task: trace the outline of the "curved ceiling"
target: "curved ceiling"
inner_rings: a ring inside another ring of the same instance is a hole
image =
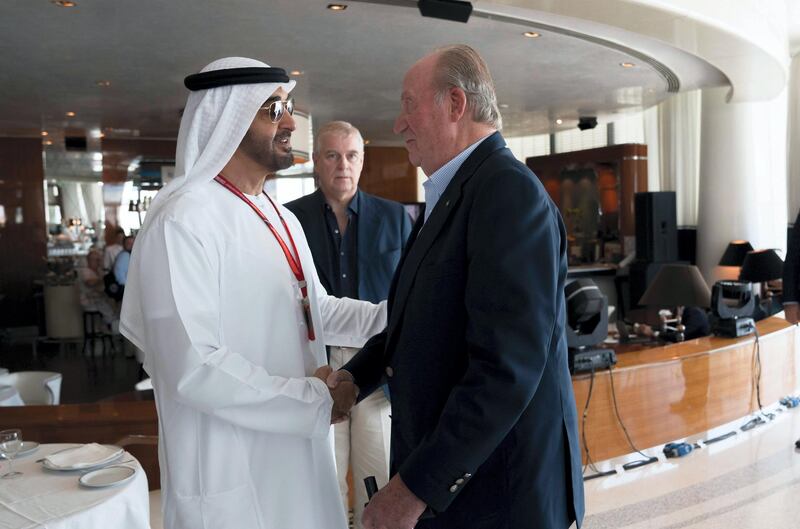
[[[574,126],[580,115],[596,115],[602,121],[612,119],[614,114],[647,108],[669,96],[669,90],[725,85],[728,79],[711,64],[675,47],[619,28],[593,27],[591,33],[569,28],[577,19],[543,19],[527,8],[476,3],[476,15],[466,24],[421,17],[411,1],[387,0],[390,4],[352,1],[345,12],[329,11],[325,0],[229,0],[221,4],[188,0],[121,2],[78,0],[75,8],[62,8],[44,0],[4,4],[0,30],[7,44],[0,60],[0,135],[35,135],[46,129],[55,138],[69,129],[102,130],[112,136],[173,137],[178,133],[179,112],[188,97],[181,80],[215,58],[231,55],[251,56],[291,70],[301,70],[295,95],[300,107],[312,114],[316,125],[331,119],[346,119],[361,128],[365,137],[376,143],[394,143],[391,127],[398,105],[399,89],[404,71],[417,59],[436,46],[457,42],[469,43],[481,52],[491,67],[502,108],[508,136],[549,132]],[[539,39],[521,36],[527,29],[539,32]],[[98,81],[110,81],[110,86],[97,86]],[[77,114],[70,119],[64,115],[70,110]],[[632,69],[619,66],[630,61]]]
[[[783,92],[788,77],[789,43],[798,27],[796,0],[735,0],[625,0],[494,0],[490,2],[475,2],[476,11],[489,11],[509,9],[527,13],[539,20],[557,20],[565,26],[588,33],[601,33],[613,39],[619,30],[623,39],[625,33],[632,32],[640,39],[658,42],[684,51],[702,59],[717,68],[729,79],[731,89],[728,100],[735,102],[771,100]]]

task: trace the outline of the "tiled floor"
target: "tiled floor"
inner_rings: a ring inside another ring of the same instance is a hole
[[[38,358],[33,358],[31,345],[27,343],[10,343],[0,340],[0,365],[12,371],[38,370],[60,372],[63,376],[61,391],[61,404],[95,402],[121,393],[132,392],[140,376],[139,365],[134,358],[127,358],[121,352],[121,346],[117,344],[118,352],[114,355],[89,357],[81,352],[81,343],[77,347],[67,346],[61,350],[57,344],[43,344],[38,347]]]
[[[800,450],[795,449],[795,441],[800,439],[800,408],[788,409],[774,405],[765,410],[775,412],[775,419],[744,433],[739,428],[748,418],[724,426],[706,434],[686,439],[694,442],[735,430],[736,436],[697,449],[685,457],[668,460],[660,453],[662,446],[644,451],[649,455],[659,455],[659,462],[615,475],[585,482],[587,508],[584,529],[723,529],[800,528]],[[622,463],[642,457],[629,456],[600,464],[600,470],[619,469]]]

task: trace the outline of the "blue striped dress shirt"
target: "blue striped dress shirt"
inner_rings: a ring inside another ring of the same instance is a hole
[[[487,135],[469,146],[432,174],[423,184],[426,205],[424,218],[424,222],[426,222],[450,182],[463,163],[478,146],[483,141],[490,135]]]

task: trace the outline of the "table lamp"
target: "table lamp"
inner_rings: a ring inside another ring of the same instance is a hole
[[[740,240],[734,240],[729,243],[718,264],[720,266],[726,266],[741,267],[744,260],[748,252],[753,251],[753,247],[748,241]]]
[[[760,284],[761,300],[756,301],[765,314],[760,317],[756,317],[757,320],[780,311],[780,307],[773,309],[772,304],[772,293],[766,285],[768,281],[776,280],[782,278],[783,266],[783,262],[774,249],[762,249],[748,252],[743,262],[740,274],[740,280]]]
[[[640,300],[638,304],[643,305],[669,309],[676,308],[676,317],[672,320],[661,314],[661,333],[675,332],[675,341],[683,341],[685,328],[681,322],[683,309],[686,306],[709,307],[711,295],[710,291],[698,268],[692,265],[682,264],[665,264],[660,269]],[[669,323],[675,323],[673,328]]]

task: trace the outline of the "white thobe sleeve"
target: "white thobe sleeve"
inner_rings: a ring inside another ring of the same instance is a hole
[[[387,302],[382,300],[379,304],[348,298],[339,298],[329,295],[321,283],[314,267],[310,267],[313,271],[313,279],[323,324],[324,338],[325,345],[361,348],[371,336],[383,331],[387,323]]]
[[[329,434],[332,400],[325,383],[315,377],[289,378],[273,375],[223,344],[220,335],[220,269],[216,248],[204,248],[204,242],[179,222],[166,219],[160,233],[152,233],[142,241],[139,279],[147,346],[151,353],[149,368],[157,381],[156,391],[174,391],[174,398],[180,403],[245,428],[276,433],[319,438]]]

